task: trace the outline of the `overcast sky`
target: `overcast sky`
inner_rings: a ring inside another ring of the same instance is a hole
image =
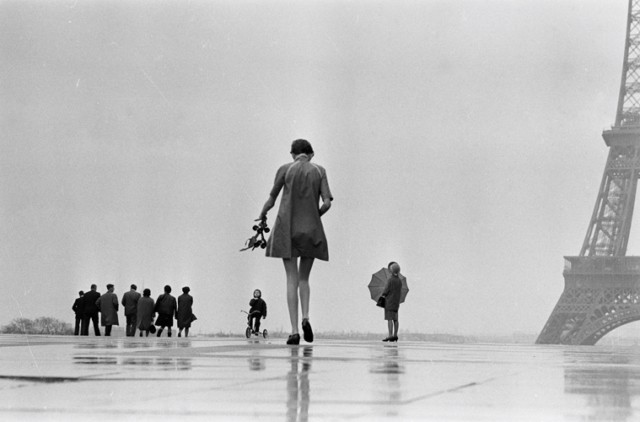
[[[329,244],[330,262],[316,261],[311,276],[311,320],[316,331],[387,331],[382,312],[369,297],[367,286],[372,273],[396,259],[409,282],[410,292],[400,311],[400,329],[432,333],[482,334],[539,333],[563,290],[563,255],[578,255],[591,215],[608,152],[600,133],[614,123],[623,56],[627,1],[572,0],[452,1],[0,1],[0,11],[0,325],[18,317],[51,316],[73,322],[71,307],[78,290],[113,283],[120,298],[132,282],[158,296],[165,284],[192,287],[196,332],[242,332],[252,290],[260,287],[270,310],[263,328],[289,331],[283,263],[258,251],[239,253],[271,188],[277,168],[288,161],[291,140],[308,138],[317,152],[313,161],[325,166],[335,201],[323,220]],[[640,254],[640,230],[633,230],[628,254]]]

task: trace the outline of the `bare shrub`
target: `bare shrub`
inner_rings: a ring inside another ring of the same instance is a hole
[[[8,324],[1,327],[0,332],[7,334],[31,334],[54,335],[73,335],[73,329],[71,324],[65,322],[51,317],[39,317],[34,320],[23,318],[17,318],[13,320]]]

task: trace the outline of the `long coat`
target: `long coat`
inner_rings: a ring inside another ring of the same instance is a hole
[[[398,276],[392,275],[388,280],[382,295],[386,297],[385,306],[386,311],[399,311],[402,283]]]
[[[192,318],[192,313],[193,297],[186,293],[184,293],[178,297],[177,301],[178,305],[177,316],[177,324],[178,328],[187,328],[191,326]]]
[[[96,304],[99,309],[101,313],[101,326],[115,325],[119,325],[119,323],[117,311],[119,306],[117,296],[113,293],[107,291],[107,292],[100,297],[96,302]]]
[[[158,312],[158,317],[155,322],[155,326],[165,327],[173,327],[173,319],[176,314],[177,308],[177,302],[175,297],[168,293],[164,293],[159,296],[156,301],[155,312]]]
[[[137,306],[137,328],[143,331],[149,330],[149,329],[153,323],[153,321],[155,314],[154,309],[155,305],[154,298],[142,296],[139,300]]]

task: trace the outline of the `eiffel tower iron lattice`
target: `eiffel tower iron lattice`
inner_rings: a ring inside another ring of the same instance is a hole
[[[601,135],[609,149],[609,153],[591,220],[579,256],[566,257],[564,270],[565,288],[536,342],[540,344],[559,344],[592,345],[609,332],[620,326],[640,319],[640,257],[625,256],[628,244],[638,179],[640,175],[640,0],[629,0],[623,68],[615,124]]]

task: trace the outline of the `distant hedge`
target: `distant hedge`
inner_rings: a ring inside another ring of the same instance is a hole
[[[73,335],[73,329],[71,324],[49,317],[39,317],[34,320],[23,318],[17,318],[13,320],[8,324],[1,327],[0,332],[6,334],[31,334],[54,335]]]

